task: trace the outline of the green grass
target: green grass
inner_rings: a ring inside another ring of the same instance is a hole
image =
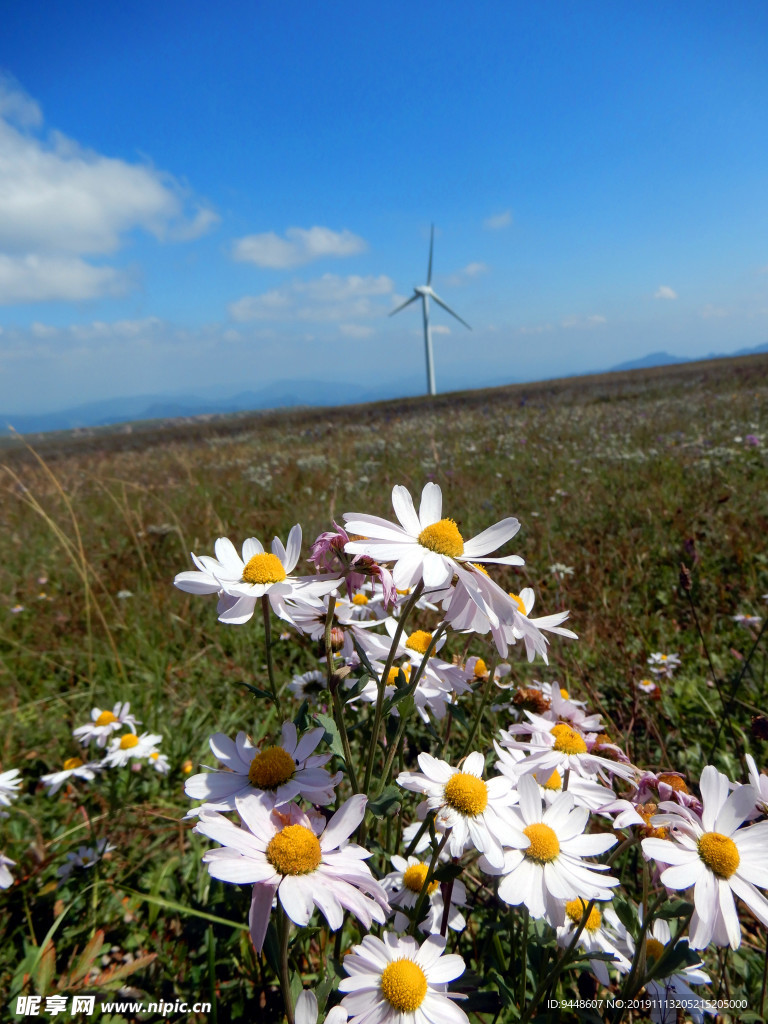
[[[337,410],[302,410],[64,435],[3,445],[4,485],[0,515],[5,541],[0,580],[0,770],[21,769],[25,789],[4,823],[0,849],[17,861],[15,886],[0,896],[0,993],[41,989],[40,965],[49,962],[52,992],[99,929],[112,964],[156,954],[125,981],[154,998],[207,998],[214,960],[219,1019],[274,1020],[280,1000],[268,962],[255,956],[244,928],[248,900],[237,888],[211,881],[199,858],[207,844],[178,821],[189,805],[183,793],[183,762],[210,763],[209,734],[246,729],[256,740],[276,732],[277,716],[247,692],[243,680],[266,689],[262,626],[225,627],[216,621],[215,601],[183,594],[172,586],[174,574],[192,567],[188,552],[211,553],[216,537],[271,539],[302,523],[304,558],[315,535],[350,510],[390,516],[390,489],[399,482],[417,494],[428,478],[442,485],[445,508],[467,538],[507,515],[517,515],[523,527],[509,548],[526,558],[525,568],[505,574],[510,587],[533,586],[539,615],[569,607],[578,642],[553,638],[549,668],[511,656],[515,680],[554,679],[604,714],[612,737],[643,767],[681,770],[695,781],[706,762],[722,708],[688,599],[678,583],[681,563],[692,571],[692,597],[714,667],[728,694],[751,645],[750,634],[731,620],[737,612],[765,616],[768,587],[768,357],[758,356]],[[70,730],[88,719],[92,705],[109,706],[128,699],[146,729],[161,733],[173,770],[164,777],[145,771],[117,785],[45,796],[35,782],[78,751]],[[723,771],[740,778],[743,748],[765,765],[766,661],[758,651],[735,697],[712,761]],[[707,955],[715,983],[749,995],[753,1009],[761,991],[760,930],[746,921],[745,946],[725,964]],[[66,851],[106,834],[118,849],[90,875],[56,888],[56,870]],[[679,651],[683,667],[656,702],[638,690],[650,652]],[[314,644],[295,639],[276,642],[278,682],[315,665]],[[304,985],[309,984],[324,952],[310,935]],[[571,566],[574,573],[560,578],[548,570],[554,562]],[[55,966],[44,939],[54,927]],[[489,746],[494,723],[487,718],[482,741]]]

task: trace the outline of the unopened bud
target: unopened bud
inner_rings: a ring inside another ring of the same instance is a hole
[[[338,627],[333,627],[330,634],[330,638],[331,646],[334,651],[338,651],[343,647],[345,638],[344,631]]]
[[[679,581],[681,589],[687,592],[690,592],[692,588],[692,580],[690,570],[685,565],[681,563],[680,568]]]

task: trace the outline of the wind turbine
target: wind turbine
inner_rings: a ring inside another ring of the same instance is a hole
[[[471,330],[470,326],[441,299],[437,295],[431,286],[434,233],[434,225],[431,226],[431,234],[427,281],[426,285],[414,287],[414,293],[412,297],[392,311],[389,315],[393,316],[420,298],[422,302],[428,394],[436,395],[433,352],[429,318],[429,302],[430,298],[443,308],[466,327]]]

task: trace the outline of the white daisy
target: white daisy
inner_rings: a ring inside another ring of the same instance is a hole
[[[456,954],[444,955],[445,939],[435,935],[430,935],[420,947],[412,937],[401,937],[385,932],[381,939],[369,934],[344,957],[343,966],[349,976],[340,981],[338,990],[347,993],[340,1004],[349,1014],[350,1024],[468,1024],[467,1015],[451,1000],[462,997],[447,991],[447,983],[462,975],[465,967],[463,958]]]
[[[605,804],[615,799],[614,791],[592,779],[583,777],[572,772],[568,778],[567,792],[573,797],[575,805],[585,807],[593,812],[601,812]],[[499,758],[495,764],[496,769],[511,780],[515,788],[520,776],[526,772],[521,766],[528,760],[525,751],[511,748],[503,748],[494,742],[494,746]],[[549,805],[563,792],[564,776],[557,768],[551,771],[545,770],[532,772],[533,776],[539,786],[543,800]]]
[[[161,753],[157,750],[153,750],[149,754],[147,758],[149,764],[153,768],[160,774],[167,774],[170,770],[170,763],[167,755]]]
[[[613,962],[609,965],[622,973],[627,973],[631,968],[631,962],[619,949],[622,927],[618,918],[611,906],[594,905],[576,945],[589,953],[606,953],[613,956]],[[569,946],[577,929],[582,922],[588,901],[580,897],[566,902],[564,906],[564,923],[556,928],[558,945],[564,948]],[[608,963],[602,959],[589,960],[591,968],[600,983],[607,987],[612,983],[608,972]]]
[[[13,769],[0,773],[0,806],[10,806],[11,802],[18,796],[18,790],[21,785],[22,780],[18,769]],[[0,817],[8,817],[4,812],[0,811]]]
[[[680,656],[676,653],[669,654],[661,652],[653,652],[647,660],[651,673],[658,678],[671,678],[675,671],[680,665]]]
[[[584,834],[590,812],[584,807],[576,807],[572,796],[565,792],[543,811],[540,789],[531,775],[522,775],[518,787],[519,805],[510,811],[525,839],[525,843],[507,843],[518,848],[504,850],[504,865],[499,869],[481,859],[481,866],[490,873],[503,875],[498,891],[499,898],[516,907],[524,902],[533,918],[546,917],[551,924],[556,924],[560,917],[562,901],[579,898],[606,900],[611,898],[610,887],[620,884],[618,878],[598,874],[609,869],[604,865],[584,862],[582,857],[602,854],[618,841],[614,834]]]
[[[517,604],[520,615],[539,630],[554,633],[572,639],[579,639],[576,633],[560,625],[569,617],[570,611],[564,611],[534,618],[529,617],[535,602],[534,591],[530,588],[523,588],[518,595],[510,592],[509,597]],[[535,649],[533,643],[530,630],[522,629],[520,624],[513,619],[505,628],[512,635],[507,637],[509,643],[522,639],[525,642],[529,660],[532,660],[529,649]]]
[[[611,774],[629,780],[635,779],[638,773],[634,765],[621,763],[589,752],[586,740],[578,730],[563,722],[553,724],[543,719],[550,728],[545,732],[539,728],[529,740],[518,740],[512,731],[517,725],[501,735],[505,747],[527,752],[527,756],[513,766],[519,775],[527,773],[550,773],[556,770],[562,777],[567,770],[587,779],[608,779]],[[494,742],[497,753],[502,755],[502,748]]]
[[[442,597],[446,620],[454,630],[484,635],[490,632],[499,654],[503,657],[507,657],[510,645],[514,645],[519,638],[524,641],[527,659],[532,662],[538,653],[547,664],[547,651],[548,641],[535,621],[526,616],[523,602],[500,587],[478,563],[472,562],[454,568],[458,580],[452,592]],[[561,613],[563,618],[569,613]]]
[[[395,870],[387,874],[381,881],[389,896],[390,905],[393,909],[402,907],[409,909],[415,907],[428,871],[428,864],[413,856],[406,858],[394,854],[390,859]],[[424,907],[425,917],[419,924],[420,931],[440,935],[444,911],[444,901],[439,881],[432,881],[427,890],[428,898]],[[467,922],[458,907],[466,905],[466,890],[464,885],[457,877],[453,883],[447,926],[458,932],[465,928]],[[403,932],[409,928],[409,918],[399,910],[395,910],[393,924],[396,932]]]
[[[468,541],[464,541],[454,520],[442,517],[442,493],[439,485],[429,482],[423,489],[419,513],[415,511],[412,497],[405,487],[397,485],[393,488],[392,503],[400,525],[376,516],[351,512],[344,516],[347,532],[361,534],[365,539],[352,541],[344,546],[348,553],[369,555],[378,561],[395,562],[392,572],[395,586],[401,589],[413,586],[421,579],[427,588],[442,586],[449,582],[460,562],[477,561],[516,565],[524,564],[519,556],[488,558],[488,554],[510,540],[519,530],[520,524],[516,518],[507,518]]]
[[[485,781],[481,778],[484,768],[484,756],[479,752],[472,752],[466,758],[461,769],[453,767],[423,751],[417,758],[421,772],[401,772],[397,779],[398,784],[408,790],[425,794],[428,798],[419,807],[417,813],[422,818],[430,811],[437,811],[434,828],[441,832],[451,831],[447,846],[452,857],[460,857],[466,849],[473,847],[484,854],[490,864],[500,869],[504,862],[503,844],[524,847],[528,845],[520,830],[510,823],[509,812],[513,799],[511,781],[500,775]]]
[[[341,781],[342,773],[338,771],[333,777],[323,767],[332,757],[332,753],[310,756],[325,735],[322,727],[310,730],[299,739],[296,727],[291,721],[283,724],[280,744],[256,748],[244,732],[239,732],[235,741],[220,732],[210,738],[210,749],[225,768],[191,776],[185,783],[185,792],[190,798],[204,801],[203,806],[210,810],[235,810],[235,797],[253,793],[271,806],[280,806],[299,796],[314,804],[327,805],[335,799],[335,787]],[[201,808],[194,808],[187,816],[195,816]]]
[[[299,995],[294,1008],[294,1016],[295,1024],[317,1024],[318,1010],[317,998],[311,990],[305,989]],[[345,1010],[340,1006],[335,1006],[325,1015],[324,1024],[346,1024],[348,1016]]]
[[[312,696],[327,688],[327,673],[319,670],[310,670],[302,674],[295,674],[288,686],[289,691],[299,700]]]
[[[11,867],[15,866],[15,862],[0,852],[0,889],[8,889],[13,883],[13,877],[9,869]]]
[[[754,788],[755,802],[755,808],[754,813],[749,816],[750,818],[761,814],[768,814],[768,775],[758,771],[756,763],[752,755],[746,753],[745,757],[747,762],[749,783]]]
[[[162,735],[158,734],[145,733],[139,736],[132,732],[128,732],[119,737],[115,737],[111,742],[108,750],[101,763],[104,767],[123,767],[133,760],[148,759],[155,751],[157,744],[162,741]]]
[[[327,575],[300,577],[290,575],[298,562],[301,545],[301,527],[297,524],[291,529],[286,549],[277,536],[273,540],[271,553],[267,553],[258,539],[249,537],[242,546],[242,559],[228,538],[219,538],[214,545],[215,557],[190,555],[198,570],[182,572],[175,577],[174,584],[180,589],[190,593],[219,595],[219,620],[231,624],[243,624],[252,617],[256,603],[263,596],[267,596],[276,615],[287,621],[292,621],[286,599],[292,597],[318,597],[330,593],[342,581]]]
[[[271,810],[254,794],[236,797],[235,805],[244,827],[239,828],[218,812],[201,809],[200,821],[194,830],[222,844],[221,848],[208,851],[203,858],[212,876],[224,881],[254,885],[249,922],[256,952],[261,952],[274,897],[278,898],[288,917],[302,927],[309,922],[315,906],[321,910],[333,931],[342,927],[344,907],[350,911],[369,929],[373,920],[384,924],[389,908],[386,893],[363,861],[372,855],[359,845],[346,841],[364,817],[367,798],[360,793],[346,801],[327,822],[321,814],[306,815],[294,804],[285,805],[282,810]]]
[[[695,909],[690,925],[692,949],[703,949],[712,941],[736,949],[741,944],[741,929],[733,895],[740,898],[763,925],[768,927],[768,900],[756,887],[768,888],[768,864],[764,855],[768,838],[768,821],[739,828],[754,809],[754,792],[752,786],[741,786],[731,792],[729,779],[710,764],[702,773],[700,783],[703,805],[701,814],[670,801],[660,804],[660,814],[654,817],[653,824],[669,826],[669,840],[647,838],[642,841],[643,850],[669,866],[660,875],[662,884],[671,889],[684,890],[692,886]]]
[[[121,729],[126,725],[135,734],[137,725],[141,724],[130,711],[130,702],[117,702],[111,711],[107,709],[93,708],[91,714],[91,722],[73,730],[73,736],[85,745],[96,739],[97,747],[104,748],[112,733]]]
[[[72,757],[64,760],[62,770],[44,775],[40,779],[47,789],[49,797],[54,795],[66,781],[73,777],[88,781],[92,781],[100,767],[100,762],[85,763],[78,757]]]
[[[106,854],[117,848],[108,842],[107,838],[98,841],[95,847],[79,846],[76,852],[68,852],[65,857],[65,862],[57,868],[57,874],[61,880],[67,879],[76,868],[84,870],[93,866]]]
[[[717,1009],[691,989],[690,985],[711,984],[711,979],[703,969],[703,961],[683,967],[678,966],[673,974],[655,978],[646,982],[644,998],[652,1002],[649,1015],[654,1024],[677,1024],[678,1018],[677,1001],[685,1001],[686,1010],[695,1024],[701,1024],[704,1013],[717,1015]],[[671,932],[667,921],[657,918],[651,924],[646,935],[646,963],[650,966],[654,960],[658,962],[671,942]],[[633,937],[622,925],[621,932],[629,959],[633,960],[636,946]],[[638,915],[642,921],[642,907],[638,907]]]

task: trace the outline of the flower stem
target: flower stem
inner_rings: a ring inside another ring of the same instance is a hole
[[[433,846],[433,851],[430,863],[415,905],[413,916],[408,933],[414,935],[422,919],[424,907],[428,894],[428,889],[433,877],[434,873],[440,854],[445,846],[450,834],[450,828],[444,834],[438,846]]]
[[[416,586],[400,618],[381,677],[377,679],[378,691],[370,746],[364,778],[363,791],[368,795],[378,742],[386,684],[406,622],[410,615],[424,588],[423,579]]]
[[[280,699],[277,690],[275,679],[272,652],[272,640],[271,621],[270,614],[271,610],[268,596],[264,594],[261,599],[265,634],[266,657],[268,677],[271,692],[276,707],[280,712]]]
[[[349,779],[354,795],[360,792],[352,759],[351,749],[344,719],[342,703],[338,691],[339,686],[338,681],[333,679],[334,671],[334,658],[331,638],[336,600],[335,595],[331,594],[329,600],[324,632],[324,640],[326,655],[328,686],[332,699],[333,714],[340,736]]]
[[[282,906],[278,903],[278,914],[277,921],[280,955],[280,985],[288,1024],[295,1024],[293,1003],[290,984],[290,972],[288,958],[288,949],[290,929],[290,922]]]
[[[464,757],[468,754],[470,750],[492,691],[496,664],[495,658],[490,661],[488,676],[483,688],[481,701],[474,719],[461,756]]]

